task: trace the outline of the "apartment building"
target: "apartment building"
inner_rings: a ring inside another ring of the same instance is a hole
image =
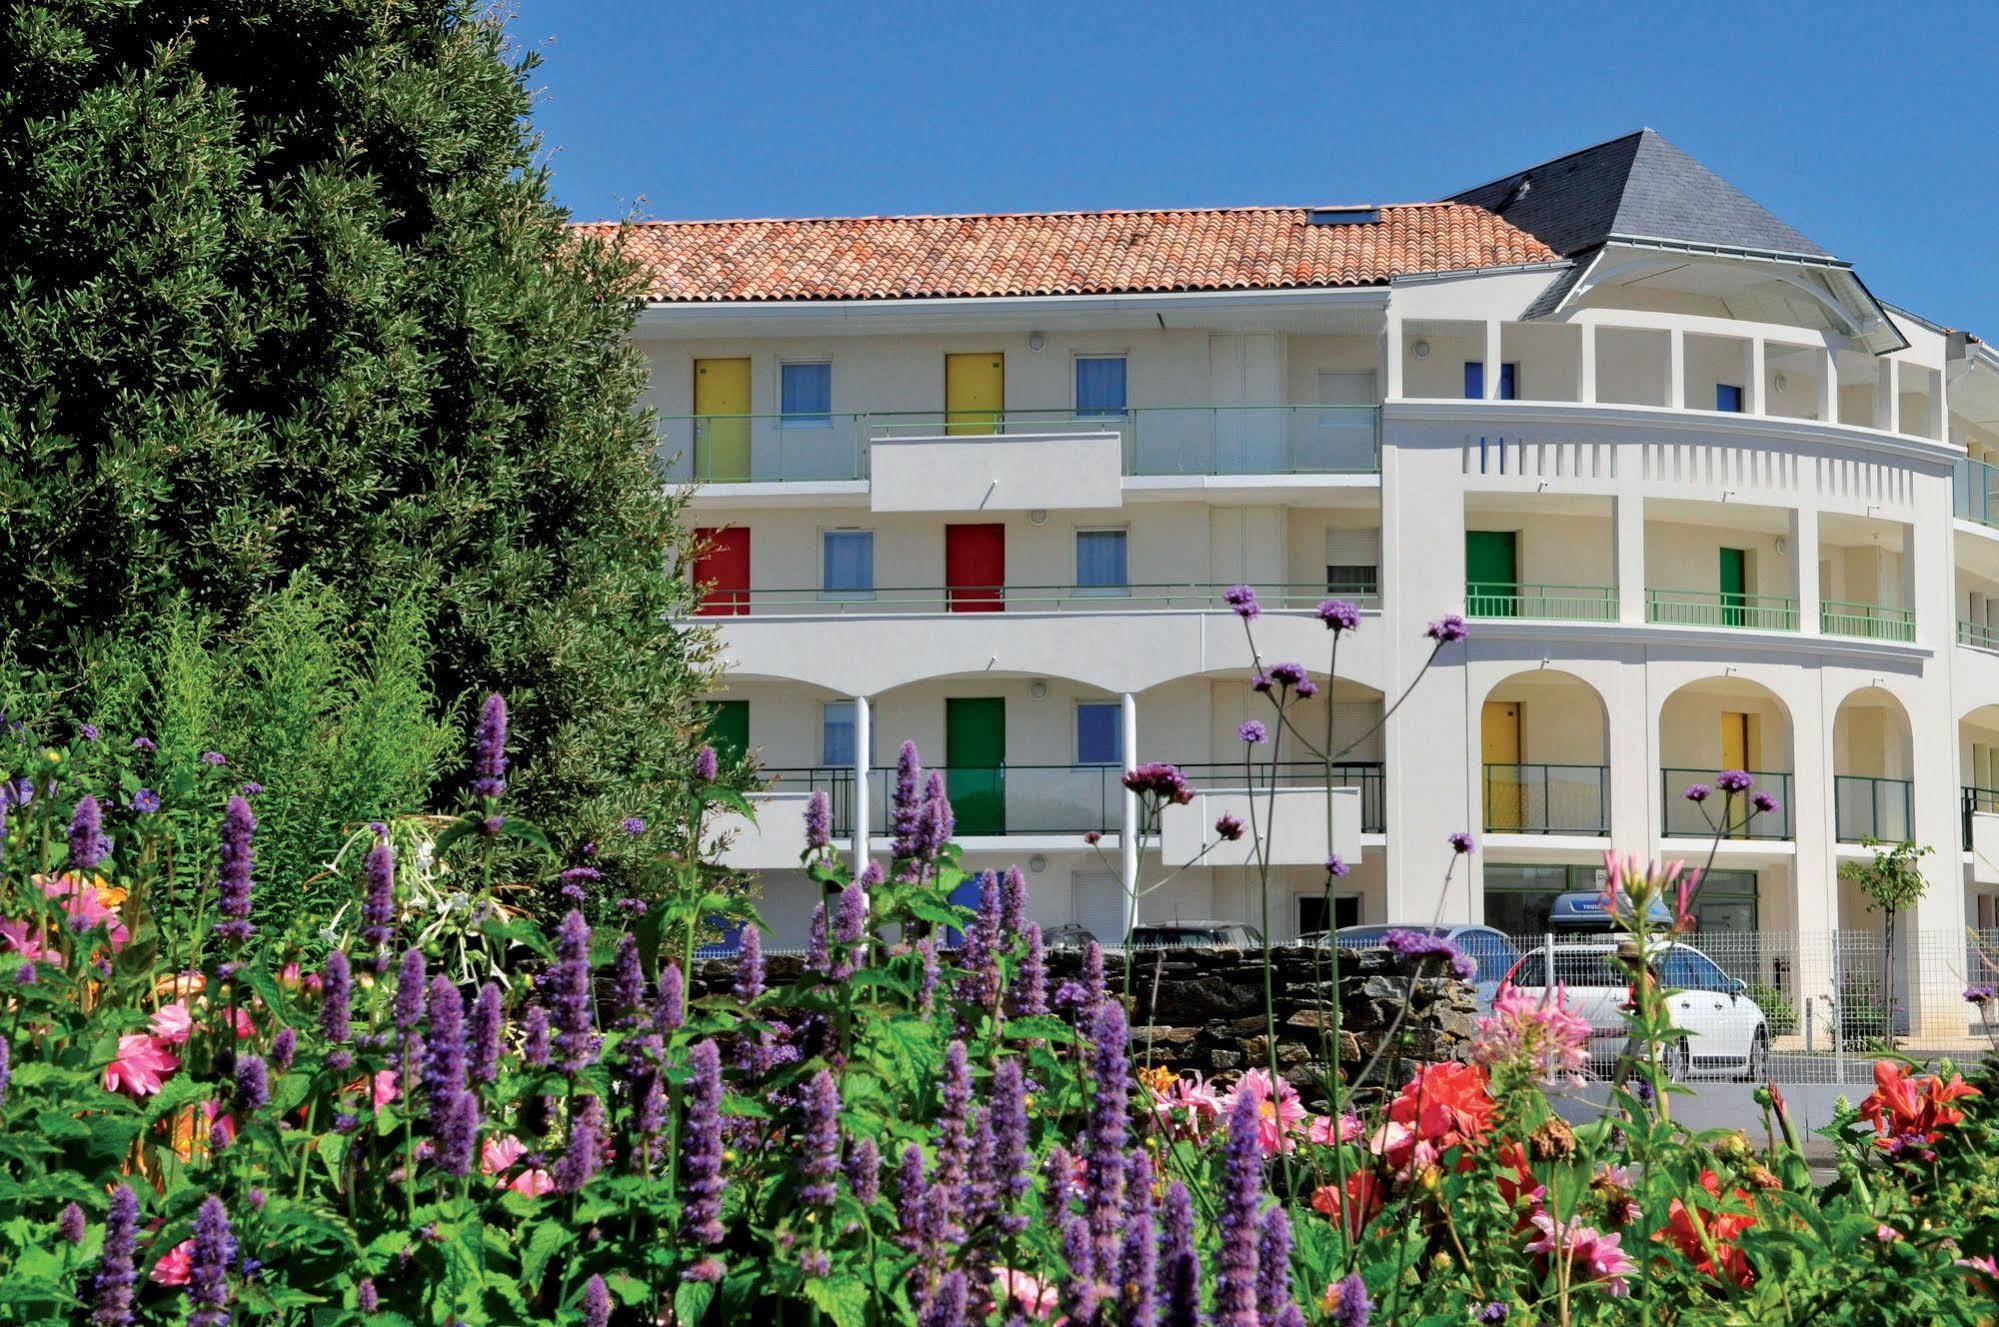
[[[1265,715],[1242,625],[1220,597],[1237,582],[1258,588],[1260,657],[1304,662],[1323,684],[1330,638],[1311,610],[1328,595],[1361,605],[1362,627],[1341,641],[1337,681],[1300,706],[1297,727],[1342,747],[1329,825],[1323,765],[1288,736],[1277,757],[1276,937],[1348,922],[1450,918],[1535,930],[1556,892],[1593,885],[1605,849],[1671,858],[1705,853],[1706,826],[1680,790],[1727,767],[1747,768],[1783,808],[1722,843],[1700,907],[1704,928],[1799,932],[1872,923],[1837,869],[1869,836],[1931,845],[1915,929],[1999,926],[1999,671],[1999,353],[1877,299],[1854,270],[1648,129],[1432,202],[1175,211],[639,224],[627,238],[651,274],[637,335],[652,364],[662,463],[710,541],[695,573],[730,669],[715,710],[718,739],[755,750],[772,779],[756,828],[737,827],[728,858],[762,872],[766,913],[783,943],[801,940],[814,894],[796,868],[808,791],[830,792],[840,834],[881,850],[897,745],[910,737],[946,776],[970,862],[1027,868],[1040,921],[1122,934],[1132,879],[1140,918],[1258,918],[1251,840],[1213,847],[1212,821],[1271,775],[1245,771],[1238,724]],[[1120,771],[1152,759],[1179,763],[1204,794],[1139,843]],[[1470,619],[1471,639],[1442,652],[1407,703],[1379,722],[1431,655],[1424,624],[1450,611]],[[1326,917],[1323,860],[1334,850],[1352,864]],[[1447,835],[1468,828],[1479,848],[1453,870]]]

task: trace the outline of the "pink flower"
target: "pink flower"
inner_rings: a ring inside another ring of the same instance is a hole
[[[239,1006],[235,1011],[234,1021],[236,1036],[240,1040],[253,1038],[256,1034],[256,1029],[247,1010]]]
[[[163,1044],[178,1045],[187,1041],[192,1031],[192,1015],[185,1002],[177,1000],[163,1006],[151,1016],[150,1023],[154,1037]]]
[[[129,1034],[119,1037],[117,1056],[103,1071],[103,1085],[107,1091],[126,1091],[136,1097],[157,1093],[163,1085],[166,1077],[179,1067],[179,1060],[167,1048],[166,1044],[147,1034]]]
[[[7,950],[17,953],[30,960],[50,959],[60,961],[60,956],[52,953],[41,941],[41,935],[25,921],[0,920],[0,941],[4,941]]]
[[[1222,1100],[1223,1111],[1233,1111],[1236,1101],[1246,1094],[1256,1103],[1259,1143],[1266,1156],[1290,1152],[1295,1145],[1295,1136],[1307,1113],[1294,1087],[1279,1079],[1274,1084],[1266,1070],[1254,1069],[1243,1072],[1234,1089]]]
[[[59,900],[79,931],[86,931],[100,924],[107,926],[113,950],[119,950],[129,939],[129,933],[115,907],[108,906],[98,885],[73,872],[43,883],[45,897]]]
[[[1223,1109],[1221,1096],[1197,1073],[1174,1079],[1166,1093],[1155,1100],[1155,1110],[1162,1124],[1180,1136],[1198,1141],[1220,1117]]]
[[[1048,1320],[1058,1301],[1058,1290],[1056,1286],[1046,1283],[1026,1272],[1000,1265],[993,1267],[991,1294],[996,1306],[1010,1300],[1028,1317],[1038,1321]]]
[[[371,1080],[355,1080],[344,1088],[345,1093],[359,1092],[369,1087],[372,1080],[372,1106],[377,1111],[394,1100],[399,1094],[396,1071],[388,1069],[376,1071]]]
[[[547,1170],[538,1168],[524,1171],[503,1187],[530,1198],[537,1198],[551,1192],[555,1187],[553,1179]]]
[[[1991,1255],[1957,1259],[1954,1264],[1993,1279],[1989,1281],[1977,1275],[1969,1277],[1972,1287],[1981,1293],[1990,1293],[1995,1285],[1999,1285],[1999,1260]]]
[[[1570,1279],[1575,1283],[1602,1283],[1607,1293],[1615,1298],[1629,1294],[1627,1277],[1637,1270],[1635,1262],[1621,1249],[1621,1234],[1601,1234],[1590,1227],[1575,1223],[1563,1225],[1543,1207],[1531,1214],[1530,1221],[1540,1234],[1526,1246],[1526,1252],[1560,1257],[1570,1265]]]
[[[1883,1244],[1893,1243],[1903,1238],[1900,1233],[1891,1226],[1883,1223],[1877,1225],[1875,1236],[1878,1241]]]
[[[1479,1018],[1472,1046],[1473,1060],[1490,1068],[1511,1066],[1544,1081],[1581,1082],[1587,1062],[1591,1029],[1587,1020],[1567,1009],[1565,985],[1558,983],[1535,997],[1509,984],[1502,984],[1495,998],[1492,1015]]]
[[[496,1175],[512,1167],[527,1151],[526,1147],[516,1136],[489,1136],[481,1147],[481,1171],[489,1175]]]
[[[150,1279],[157,1283],[170,1286],[183,1286],[189,1284],[193,1239],[183,1241],[159,1259],[150,1273]]]
[[[1327,1146],[1358,1140],[1363,1135],[1363,1125],[1357,1116],[1348,1113],[1340,1117],[1336,1133],[1333,1120],[1329,1116],[1315,1114],[1310,1117],[1307,1132],[1308,1141],[1318,1145]]]

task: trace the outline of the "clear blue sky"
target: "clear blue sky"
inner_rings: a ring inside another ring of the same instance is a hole
[[[536,119],[550,153],[556,192],[578,219],[740,217],[1428,200],[1642,126],[1651,126],[1857,269],[1882,299],[1999,340],[1999,8],[1988,4],[1676,4],[1474,5],[908,4],[689,4],[659,0],[517,0],[516,39],[543,54]]]

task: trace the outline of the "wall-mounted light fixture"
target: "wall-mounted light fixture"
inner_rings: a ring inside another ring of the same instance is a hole
[[[1426,360],[1430,357],[1432,349],[1431,344],[1425,339],[1417,339],[1411,347],[1411,352],[1414,358],[1420,361]]]
[[[1030,332],[1027,343],[1029,350],[1036,353],[1043,351],[1046,345],[1046,339],[1044,333],[1038,332]]]

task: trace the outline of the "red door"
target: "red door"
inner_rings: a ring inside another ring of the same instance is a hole
[[[946,527],[945,570],[949,611],[955,612],[1003,612],[1003,589],[1005,582],[1005,527],[1000,524],[951,524]]]
[[[750,560],[750,530],[745,527],[706,527],[695,530],[698,552],[694,566],[694,581],[701,595],[697,616],[745,615],[749,614]]]

